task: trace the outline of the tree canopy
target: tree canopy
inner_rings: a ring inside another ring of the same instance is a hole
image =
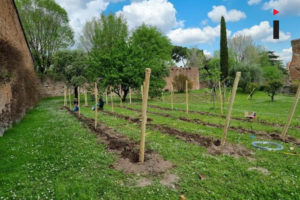
[[[226,24],[224,16],[222,16],[221,19],[220,39],[220,60],[221,76],[221,80],[223,80],[227,78],[229,72],[228,69],[228,54],[227,37],[226,28]]]
[[[115,94],[116,92],[121,98],[121,90],[123,93],[122,99],[124,102],[129,91],[129,87],[134,88],[139,88],[143,83],[145,71],[146,68],[151,68],[150,90],[149,88],[150,96],[161,95],[160,91],[165,85],[164,77],[167,76],[169,71],[167,67],[167,64],[171,59],[172,46],[168,38],[161,33],[156,27],[148,26],[144,24],[136,28],[132,33],[131,38],[129,35],[126,21],[124,19],[121,15],[115,15],[111,13],[106,16],[102,13],[98,21],[93,23],[98,24],[94,28],[96,32],[92,41],[93,45],[90,55],[90,60],[91,68],[89,68],[89,75],[95,80],[99,77],[101,77],[100,85],[104,87],[113,86]]]
[[[19,14],[23,25],[30,49],[34,59],[34,64],[38,72],[42,73],[46,73],[52,62],[52,57],[57,50],[66,48],[74,44],[74,39],[73,41],[74,34],[69,24],[68,16],[66,11],[53,0],[16,0],[16,4],[18,8]]]

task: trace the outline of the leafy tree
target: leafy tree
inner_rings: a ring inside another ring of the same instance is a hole
[[[128,29],[127,24],[123,16],[118,16],[111,13],[106,16],[102,12],[100,16],[94,23],[98,25],[94,25],[95,33],[92,41],[93,45],[92,49],[90,53],[90,62],[91,66],[88,70],[88,74],[95,82],[98,78],[102,78],[99,84],[101,88],[105,88],[108,86],[113,86],[113,91],[121,98],[121,91],[125,92],[123,98],[124,101],[129,89],[131,82],[128,82],[132,77],[127,74],[128,67],[131,67],[127,60],[129,60],[128,53],[128,46],[127,42],[128,38]],[[121,85],[121,90],[119,89]]]
[[[101,26],[100,21],[98,17],[94,17],[90,20],[86,21],[86,22],[83,27],[79,36],[79,47],[83,49],[87,52],[89,53],[92,50],[93,46],[95,43],[94,38],[95,40],[95,30]]]
[[[221,76],[221,80],[223,80],[227,78],[228,74],[228,53],[227,40],[226,27],[226,23],[224,18],[222,15],[221,19],[220,40],[220,60]]]
[[[182,62],[184,66],[182,67],[186,67],[186,63],[185,63],[187,59],[188,53],[188,49],[187,47],[177,46],[173,46],[172,53],[172,59],[177,63],[181,61]]]
[[[247,84],[247,89],[249,93],[250,99],[251,101],[252,99],[252,98],[257,89],[258,89],[259,85],[256,83],[252,82]]]
[[[251,64],[249,65],[255,64],[259,64],[260,58],[260,54],[262,50],[262,47],[260,46],[255,45],[251,37],[252,36],[247,36],[243,35],[239,34],[241,35],[237,35],[232,38],[228,40],[229,49],[229,53],[231,57],[233,57],[236,63],[240,62],[246,64]]]
[[[239,63],[238,65],[232,68],[231,67],[230,74],[231,77],[235,77],[236,73],[236,72],[240,71],[241,73],[241,75],[238,86],[241,87],[244,92],[245,92],[248,84],[254,82],[259,84],[260,83],[263,81],[263,70],[257,65],[246,65],[242,63]]]
[[[275,66],[267,66],[263,68],[264,76],[264,78],[268,81],[272,80],[281,79],[279,80],[283,79],[284,75],[281,70],[280,70]]]
[[[215,103],[216,89],[219,85],[218,84],[220,80],[220,77],[221,73],[218,67],[215,67],[213,64],[212,66],[208,65],[208,69],[201,69],[200,71],[200,75],[204,81],[207,81],[208,85],[212,90],[213,100],[214,108],[215,110]]]
[[[73,45],[75,40],[73,40],[74,34],[69,24],[68,16],[66,11],[61,7],[53,0],[16,0],[16,4],[18,8],[19,14],[23,25],[30,49],[34,59],[34,64],[37,69],[39,73],[46,73],[52,62],[52,58],[54,53],[60,49],[63,49]]]
[[[275,79],[273,80],[268,81],[264,87],[265,92],[266,92],[271,98],[272,103],[274,101],[274,97],[278,90],[283,86],[283,82],[281,80]]]
[[[206,60],[206,58],[203,52],[203,50],[201,50],[195,47],[194,47],[190,49],[189,48],[187,55],[188,60],[187,65],[187,66],[192,67],[194,67],[203,68]]]
[[[65,82],[68,86],[75,86],[74,89],[75,98],[77,98],[77,86],[81,86],[85,83],[89,82],[88,76],[87,74],[87,70],[89,66],[87,63],[88,57],[86,53],[80,50],[61,50],[63,51],[58,51],[53,55],[53,59],[52,63],[53,63],[49,69],[49,75],[50,75],[56,80],[61,80]]]
[[[130,51],[129,55],[130,61],[130,65],[132,68],[130,73],[134,73],[134,71],[140,71],[140,73],[133,74],[136,80],[141,80],[137,82],[140,84],[134,86],[139,87],[143,82],[144,78],[145,68],[151,68],[151,74],[149,92],[150,97],[160,96],[162,90],[166,84],[164,79],[169,73],[169,69],[167,64],[171,59],[172,46],[170,40],[160,31],[155,27],[143,24],[136,29],[132,34],[130,41]]]
[[[192,89],[192,83],[188,78],[188,77],[182,74],[180,74],[174,77],[174,81],[172,83],[175,89],[179,92],[185,92],[186,90],[186,79],[188,82],[188,88],[189,90]]]

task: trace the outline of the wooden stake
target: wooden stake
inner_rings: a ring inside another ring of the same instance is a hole
[[[140,147],[139,158],[139,162],[144,162],[144,158],[145,144],[145,134],[146,130],[147,114],[147,103],[148,97],[149,85],[151,70],[150,68],[146,68],[146,72],[144,86],[144,96],[142,106],[142,114],[141,131]]]
[[[64,106],[66,106],[66,101],[67,97],[65,96],[67,95],[66,92],[67,94],[66,87],[64,87]]]
[[[219,90],[220,104],[221,114],[223,117],[223,111],[222,103],[223,99],[222,98],[221,85],[219,80]]]
[[[95,81],[94,92],[95,96],[94,94],[95,98],[95,130],[97,126],[97,101],[98,95],[97,84]]]
[[[186,113],[188,117],[188,82],[186,79]]]
[[[71,88],[67,88],[69,89],[69,105],[71,111]]]
[[[106,95],[106,104],[108,104],[108,98],[107,91],[107,87],[105,91]]]
[[[173,85],[171,83],[171,108],[173,111]]]
[[[144,94],[143,89],[143,85],[142,84],[141,89],[142,101],[143,99],[143,92]]]
[[[233,87],[231,96],[230,100],[227,114],[226,119],[225,125],[223,130],[223,134],[221,142],[221,146],[224,146],[225,144],[227,132],[229,125],[231,114],[232,109],[235,96],[238,84],[241,74],[241,72],[237,72],[236,75],[236,76]]]
[[[87,94],[87,90],[85,85],[84,90],[85,102],[85,106],[88,106]]]
[[[228,98],[228,103],[230,101],[231,91],[233,90],[230,90]]]
[[[110,86],[110,90],[111,100],[112,112],[114,112],[113,103],[112,90],[112,86]]]
[[[247,98],[246,100],[248,100],[253,92],[254,92],[256,88],[254,88]]]
[[[164,98],[163,93],[162,91],[162,100],[164,103]]]
[[[129,93],[130,103],[131,105],[131,88],[129,86]]]
[[[77,89],[78,91],[78,115],[80,118],[80,89],[79,85]]]
[[[289,127],[291,121],[294,114],[294,112],[297,106],[298,101],[300,94],[300,84],[299,84],[296,95],[294,101],[294,102],[292,106],[291,111],[289,115],[288,120],[285,126],[281,136],[284,139],[286,139],[287,133],[287,131]]]

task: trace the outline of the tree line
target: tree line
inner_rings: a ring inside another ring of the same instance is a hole
[[[273,101],[276,91],[282,86],[286,71],[281,62],[274,53],[254,43],[250,36],[238,35],[232,38],[226,38],[226,23],[224,17],[221,18],[220,49],[214,52],[213,57],[207,58],[197,46],[190,48],[179,46],[173,46],[168,38],[156,27],[143,24],[129,32],[127,23],[123,16],[110,13],[106,16],[103,12],[98,16],[86,21],[79,35],[79,47],[75,50],[66,49],[74,45],[74,33],[69,24],[68,13],[53,0],[15,0],[34,61],[37,73],[41,75],[47,74],[58,80],[62,80],[69,86],[80,86],[86,83],[98,82],[99,89],[103,90],[109,86],[113,86],[113,91],[125,100],[130,88],[138,90],[143,83],[145,68],[152,68],[149,93],[151,97],[159,96],[166,83],[163,78],[167,76],[169,72],[168,67],[180,62],[183,67],[198,67],[200,72],[200,80],[206,80],[214,91],[220,79],[223,85],[230,85],[237,71],[242,71],[242,76],[238,86],[251,93],[251,98],[256,89],[260,88],[268,93]]]

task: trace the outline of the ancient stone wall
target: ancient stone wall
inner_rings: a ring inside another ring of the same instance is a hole
[[[293,55],[292,56],[292,60],[289,66],[289,69],[291,80],[295,80],[296,79],[300,80],[300,39],[296,39],[298,40],[292,40],[291,42]]]
[[[64,90],[66,86],[64,82],[62,81],[55,81],[52,79],[46,76],[45,76],[42,82],[41,80],[40,83],[39,87],[41,95],[44,99],[44,97],[63,96],[64,94]]]
[[[170,76],[165,78],[166,84],[166,88],[165,86],[164,90],[169,90],[170,92],[172,82],[175,76],[177,76],[180,74],[186,75],[192,82],[192,88],[193,90],[198,89],[200,89],[199,80],[199,69],[196,67],[178,68],[180,67],[171,67],[169,68],[170,72]]]
[[[0,5],[0,76],[0,136],[2,136],[5,130],[11,126],[13,122],[20,120],[24,115],[27,109],[34,106],[39,99],[39,91],[37,87],[38,83],[38,79],[34,71],[33,61],[31,55],[17,11],[13,0],[1,0]]]

